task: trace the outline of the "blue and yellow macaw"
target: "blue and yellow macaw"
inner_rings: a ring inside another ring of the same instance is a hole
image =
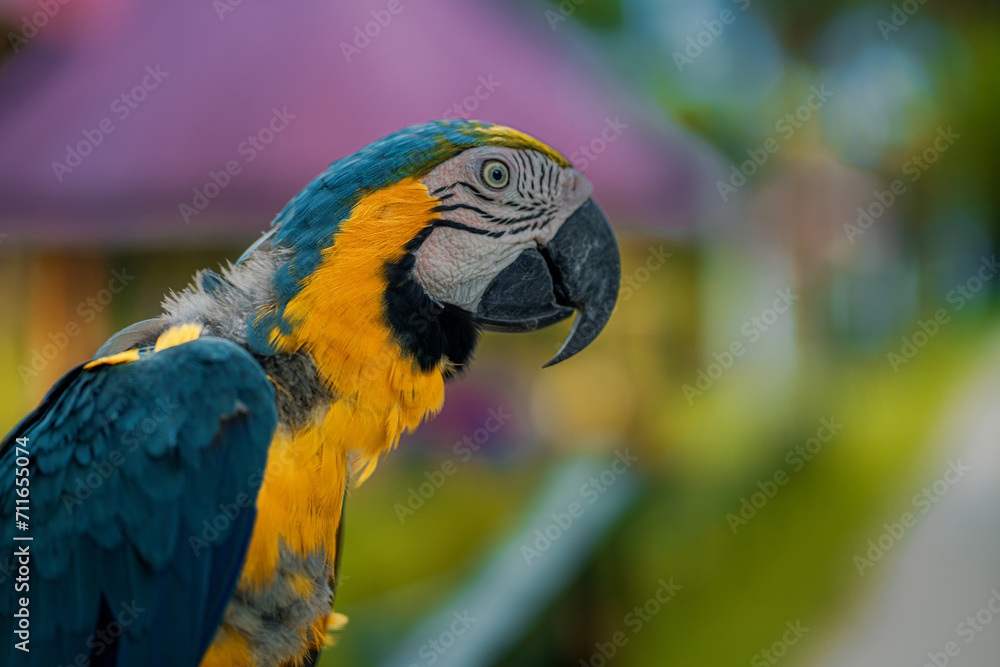
[[[597,336],[610,316],[619,290],[620,262],[613,229],[591,198],[591,184],[553,149],[516,130],[478,122],[438,121],[406,128],[330,165],[279,213],[270,230],[222,274],[202,270],[187,289],[165,299],[163,315],[120,331],[101,347],[94,359],[68,372],[0,445],[0,621],[5,665],[281,666],[311,664],[341,617],[332,611],[342,510],[349,477],[363,481],[402,435],[442,408],[445,381],[469,365],[480,330],[531,331],[578,314],[570,334],[550,365],[581,351]]]

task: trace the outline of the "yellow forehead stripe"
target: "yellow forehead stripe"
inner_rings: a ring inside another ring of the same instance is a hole
[[[562,167],[571,167],[569,161],[551,147],[532,137],[517,130],[507,127],[493,125],[481,131],[483,143],[487,145],[502,146],[518,150],[533,150],[546,156]]]

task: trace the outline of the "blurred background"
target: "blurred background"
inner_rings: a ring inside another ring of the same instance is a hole
[[[997,320],[997,245],[1000,235],[996,110],[1000,85],[1000,16],[993,2],[714,0],[377,0],[339,3],[250,0],[5,0],[0,7],[0,433],[10,429],[64,371],[85,360],[118,328],[157,314],[163,294],[184,287],[194,271],[233,260],[262,232],[282,205],[329,163],[400,127],[440,117],[476,118],[515,127],[547,141],[585,172],[619,234],[623,256],[623,289],[608,328],[589,350],[567,363],[542,371],[567,328],[520,336],[486,335],[472,373],[449,386],[445,412],[414,434],[348,500],[338,610],[351,618],[322,665],[878,665],[1000,665],[1000,523],[1000,324]]]

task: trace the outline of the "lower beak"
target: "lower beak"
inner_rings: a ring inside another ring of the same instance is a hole
[[[486,290],[475,313],[476,321],[486,330],[509,332],[524,332],[543,328],[567,318],[576,310],[577,316],[569,335],[558,352],[544,367],[559,363],[584,349],[599,335],[613,311],[619,289],[621,269],[617,243],[609,221],[594,201],[588,198],[565,222],[549,244],[525,251],[493,280]]]

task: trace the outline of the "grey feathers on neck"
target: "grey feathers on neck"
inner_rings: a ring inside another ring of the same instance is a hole
[[[225,267],[221,274],[208,270],[199,271],[191,285],[178,293],[171,292],[163,301],[164,314],[157,318],[143,321],[118,332],[99,349],[96,358],[131,349],[152,346],[159,335],[171,326],[189,323],[200,323],[204,325],[203,335],[225,338],[247,349],[247,323],[258,308],[274,301],[276,297],[271,281],[277,267],[287,262],[291,253],[287,250],[258,249],[246,262]],[[277,399],[279,418],[283,427],[294,430],[302,427],[322,416],[334,398],[321,378],[311,356],[306,351],[285,354],[267,355],[252,354],[278,388]]]
[[[259,248],[242,263],[225,267],[221,274],[206,270],[197,273],[192,284],[180,293],[171,293],[163,302],[166,326],[198,321],[205,325],[204,334],[225,338],[248,349],[247,330],[249,320],[259,308],[275,301],[277,297],[272,282],[276,269],[289,261],[293,251],[286,249]],[[264,355],[253,354],[255,358],[278,388],[277,403],[280,423],[294,430],[305,426],[327,410],[333,398],[321,379],[311,356],[306,351],[288,354]]]
[[[165,326],[193,322],[202,322],[206,327],[206,334],[228,339],[247,348],[247,321],[257,309],[276,299],[272,279],[278,267],[287,262],[292,251],[282,249],[272,250],[260,249],[242,263],[225,267],[221,275],[209,270],[199,272],[190,286],[178,293],[171,292],[163,301]]]

